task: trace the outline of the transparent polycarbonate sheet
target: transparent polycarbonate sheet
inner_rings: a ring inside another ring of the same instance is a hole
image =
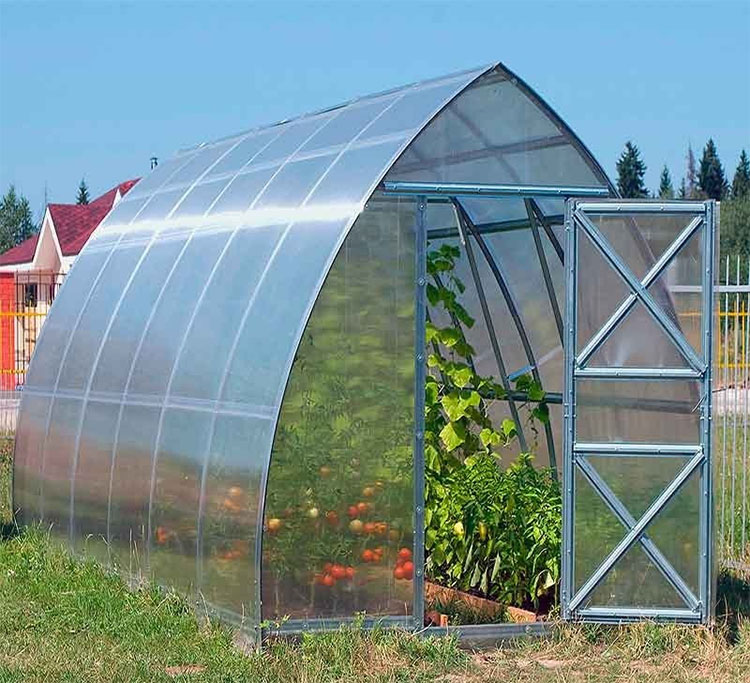
[[[411,613],[413,596],[411,581],[394,579],[393,567],[399,548],[412,546],[413,483],[412,466],[414,357],[414,249],[415,203],[409,199],[373,199],[355,224],[336,259],[313,310],[296,357],[282,407],[268,478],[263,547],[263,618],[351,617],[363,611],[370,615],[405,615]],[[371,562],[366,560],[381,547],[383,558]],[[330,580],[323,577],[328,562],[342,569],[330,568]]]
[[[111,458],[111,446],[115,433],[119,411],[119,404],[112,402],[92,402],[87,405],[82,432],[85,436],[79,444],[73,491],[73,504],[74,516],[72,520],[71,539],[74,548],[87,551],[103,561],[108,560],[107,539],[107,516],[101,512],[107,509]]]
[[[92,369],[96,361],[96,356],[112,312],[120,298],[144,251],[144,246],[134,246],[115,250],[102,271],[97,284],[93,286],[77,327],[74,332],[60,372],[57,388],[67,390],[81,390],[87,387]]]
[[[47,396],[39,396],[26,392],[21,399],[24,405],[17,424],[14,458],[13,485],[13,503],[18,524],[29,523],[38,518],[40,514],[41,464],[46,426],[51,398]]]
[[[109,255],[108,251],[102,251],[85,253],[78,257],[73,267],[67,276],[56,298],[55,306],[49,312],[35,348],[34,362],[30,364],[25,383],[25,389],[54,390],[72,325],[81,311],[81,306],[97,280],[99,274]]]
[[[637,278],[641,279],[694,217],[694,214],[684,213],[657,215],[651,213],[644,215],[633,214],[627,215],[619,214],[588,215],[589,220],[598,228],[614,250],[626,264]]]
[[[238,313],[254,293],[268,260],[283,232],[283,226],[276,225],[257,228],[243,228],[237,231],[223,255],[220,266],[207,284],[194,314],[194,319],[175,369],[175,374],[171,389],[171,395],[206,399],[217,399],[222,373],[217,370],[226,364],[240,321]],[[216,330],[221,330],[223,334],[217,335]],[[209,347],[212,353],[205,353]]]
[[[587,158],[569,130],[549,112],[534,100],[527,89],[500,66],[481,77],[458,98],[449,104],[420,134],[388,174],[388,180],[514,184],[565,185],[608,185],[604,174]]]
[[[197,528],[203,463],[211,433],[212,413],[205,411],[167,409],[161,417],[161,424],[152,484],[149,535],[149,570],[164,584],[188,591],[196,588],[196,559],[198,532]]]
[[[575,536],[574,591],[578,591],[626,534],[626,529],[611,512],[597,492],[588,482],[580,471],[575,471]]]
[[[113,457],[110,461],[110,480],[107,484],[108,498],[108,532],[111,560],[114,566],[135,577],[145,569],[147,532],[152,476],[153,454],[156,443],[159,418],[159,409],[138,405],[123,405],[115,435]]]
[[[128,392],[132,394],[162,396],[166,390],[175,360],[198,298],[204,290],[210,274],[229,239],[231,232],[224,231],[196,235],[181,254],[178,265],[166,283],[151,317],[133,367]]]
[[[695,595],[699,593],[699,526],[686,520],[697,520],[700,501],[699,476],[694,473],[647,528],[644,538],[649,539]],[[648,508],[669,485],[688,462],[688,457],[659,457],[654,454],[646,457],[600,456],[587,454],[586,459],[634,520],[638,521]],[[607,605],[649,607],[686,607],[685,602],[663,576],[662,572],[644,551],[640,543],[636,543],[613,567],[587,601],[586,607],[598,607]],[[579,589],[628,531],[607,506],[579,471],[576,475],[576,499],[575,590]]]
[[[215,421],[212,443],[203,474],[204,484],[202,507],[202,533],[200,537],[199,570],[201,593],[211,604],[255,622],[260,620],[257,590],[255,555],[261,499],[261,483],[267,464],[267,450],[273,434],[272,420],[235,415],[219,415]]]
[[[127,378],[137,350],[142,331],[146,325],[167,279],[185,245],[185,238],[164,240],[154,243],[144,258],[120,304],[118,312],[101,347],[100,356],[92,382],[91,392],[95,394],[118,395],[125,390]]]
[[[42,464],[41,509],[44,521],[50,526],[52,534],[67,541],[69,532],[70,506],[70,484],[75,440],[82,407],[82,400],[56,397],[52,403],[47,436],[45,440]]]
[[[578,442],[695,444],[700,443],[700,412],[701,384],[696,381],[648,381],[584,380],[578,379],[577,384],[576,438]]]

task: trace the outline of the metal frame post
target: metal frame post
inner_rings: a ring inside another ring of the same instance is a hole
[[[426,288],[427,278],[426,265],[427,243],[427,200],[425,196],[418,196],[415,230],[415,336],[414,453],[414,516],[413,539],[414,577],[413,585],[414,591],[413,621],[415,628],[422,628],[424,616],[424,568],[425,564],[424,537],[425,532],[424,517],[425,462],[424,457],[426,354]]]

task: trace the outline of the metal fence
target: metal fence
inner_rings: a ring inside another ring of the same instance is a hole
[[[64,278],[64,273],[34,271],[30,272],[4,273],[0,277],[0,437],[10,438],[14,435],[19,400],[31,356],[45,319]]]
[[[717,470],[716,475],[717,520],[720,556],[726,561],[750,564],[750,491],[748,487],[748,471],[750,450],[748,428],[748,415],[750,411],[750,268],[750,259],[738,257],[726,257],[721,264],[717,298],[719,306],[716,364],[714,376],[715,440]]]

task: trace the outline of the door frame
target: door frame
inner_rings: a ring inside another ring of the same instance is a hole
[[[714,308],[713,279],[717,210],[716,201],[695,202],[646,200],[592,200],[568,199],[565,211],[566,338],[564,344],[563,527],[561,607],[564,620],[618,622],[648,619],[706,624],[713,617],[715,572],[714,567],[711,444],[712,410],[711,390]],[[700,443],[695,445],[675,444],[579,444],[576,439],[576,381],[580,376],[608,381],[694,379],[700,381]],[[582,230],[628,287],[628,299],[639,300],[661,326],[688,362],[687,369],[641,368],[585,368],[585,362],[605,340],[630,308],[622,304],[579,354],[577,350],[578,233]],[[692,457],[675,478],[652,503],[637,522],[586,460],[585,452],[611,455],[680,455]],[[702,351],[698,355],[682,336],[679,330],[652,299],[646,289],[665,269],[693,234],[698,229],[703,229],[701,275]],[[698,560],[700,564],[698,595],[694,596],[683,580],[646,535],[648,525],[668,503],[695,470],[699,470],[700,488]],[[637,278],[587,216],[587,211],[596,214],[645,215],[686,214],[686,227],[642,278]],[[686,603],[686,608],[647,608],[635,606],[585,607],[585,601],[628,550],[640,546]],[[575,475],[577,471],[584,476],[611,512],[626,529],[625,536],[575,591]]]

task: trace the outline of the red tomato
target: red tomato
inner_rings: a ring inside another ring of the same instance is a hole
[[[356,507],[357,507],[358,513],[363,514],[368,511],[369,507],[368,503],[364,502],[359,502]]]
[[[325,516],[328,523],[333,526],[337,525],[339,523],[339,519],[338,514],[334,511],[328,511]]]
[[[399,566],[397,566],[394,570],[394,577],[398,580],[400,580],[404,578],[404,571],[403,567]]]
[[[413,576],[414,564],[410,561],[405,561],[401,568],[403,573],[403,577],[406,579],[411,579]]]
[[[326,574],[323,578],[323,585],[330,587],[334,586],[335,585],[335,581],[334,577],[329,574]]]
[[[406,547],[404,547],[399,550],[398,557],[403,560],[410,560],[412,556],[412,553],[410,549]]]
[[[337,564],[332,567],[331,574],[335,580],[340,580],[346,578],[346,568]]]
[[[371,535],[375,532],[376,526],[373,522],[368,522],[364,524],[364,532]]]
[[[375,557],[374,553],[371,550],[367,549],[362,552],[361,558],[362,557],[363,562],[371,562],[373,561]]]
[[[356,518],[359,514],[358,506],[354,505],[350,505],[352,506],[349,506],[347,512],[348,516],[352,519]]]

